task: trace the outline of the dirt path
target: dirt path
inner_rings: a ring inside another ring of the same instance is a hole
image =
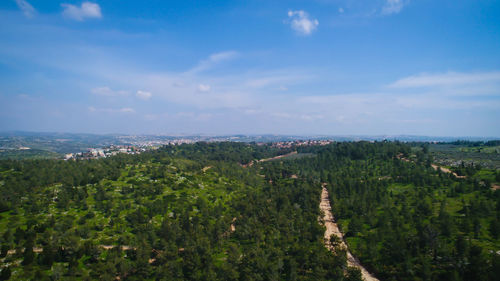
[[[453,172],[449,169],[445,167],[439,166],[435,164],[431,164],[432,168],[435,170],[441,169],[442,172],[447,173],[453,174],[456,178],[466,178],[466,176],[460,176]],[[406,158],[404,158],[402,153],[401,153],[396,156],[396,157],[401,160],[406,162],[410,162],[410,160]]]
[[[453,172],[449,169],[445,167],[440,166],[433,164],[430,165],[436,170],[441,169],[442,172],[449,173],[453,174],[456,178],[467,178],[464,176],[460,176],[458,175],[454,172]]]
[[[43,250],[43,248],[35,247],[33,247],[33,252],[36,253],[41,253]],[[7,251],[7,255],[11,255],[16,254],[17,250],[16,249],[12,249]],[[24,247],[22,250],[21,248],[21,252],[24,253],[24,249],[25,251]]]
[[[280,155],[274,157],[262,159],[258,160],[257,162],[265,162],[278,159],[286,157],[292,155],[297,154],[297,151],[294,151],[286,154]]]
[[[325,241],[325,245],[328,249],[332,251],[333,247],[330,243],[330,238],[332,234],[336,235],[341,241],[341,247],[346,249],[347,259],[347,265],[353,267],[357,267],[361,271],[362,277],[365,281],[378,281],[378,279],[373,276],[362,266],[357,258],[353,256],[343,239],[343,235],[340,231],[337,225],[334,221],[334,218],[331,212],[331,207],[328,192],[324,183],[322,189],[322,193],[321,197],[320,208],[324,213],[323,219],[326,230],[324,236]]]
[[[299,153],[296,151],[291,152],[286,154],[280,155],[274,157],[257,160],[253,160],[248,163],[249,164],[240,165],[245,168],[250,167],[254,165],[254,163],[265,162],[273,160],[275,160],[286,157],[291,155]]]

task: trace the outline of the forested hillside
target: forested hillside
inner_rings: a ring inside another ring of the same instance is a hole
[[[346,242],[365,267],[381,280],[494,280],[500,273],[500,223],[500,191],[491,189],[499,172],[472,165],[458,168],[467,176],[458,178],[452,174],[432,168],[433,158],[426,149],[416,149],[398,142],[377,142],[335,143],[324,146],[304,146],[284,150],[265,145],[224,142],[169,146],[138,155],[119,155],[99,160],[40,160],[0,161],[0,267],[0,279],[23,280],[340,280],[360,280],[359,270],[347,267],[345,253],[339,248],[330,253],[324,246],[323,235],[326,229],[317,221],[321,214],[319,204],[323,183],[329,190],[333,213],[346,236]],[[254,160],[286,154],[294,150],[299,151],[295,156],[247,165]]]
[[[279,186],[270,185],[254,170],[243,168],[240,164],[254,158],[272,156],[280,152],[270,148],[230,143],[210,144],[203,143],[195,145],[171,146],[137,156],[122,155],[102,160],[70,161],[42,160],[1,162],[1,194],[2,210],[0,219],[2,279],[69,280],[75,279],[128,280],[277,280],[340,280],[344,278],[345,256],[332,254],[323,247],[323,228],[317,223],[320,191],[314,184],[305,180],[277,183]]]
[[[382,280],[496,280],[500,273],[500,191],[493,187],[499,183],[499,171],[489,170],[476,165],[462,165],[452,169],[458,176],[431,168],[432,156],[425,148],[416,150],[399,143],[361,143],[339,143],[324,147],[303,148],[302,151],[314,151],[317,156],[313,158],[306,158],[293,162],[275,163],[267,168],[266,174],[271,178],[289,174],[298,174],[300,178],[316,179],[327,184],[331,198],[333,211],[339,222],[350,248],[366,267]]]

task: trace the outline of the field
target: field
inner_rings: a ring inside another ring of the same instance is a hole
[[[0,149],[0,159],[52,159],[57,158],[61,156],[61,154],[50,151],[37,149],[29,149],[25,150],[13,149]]]
[[[444,144],[429,144],[429,149],[437,163],[448,166],[457,166],[462,163],[469,164],[474,163],[492,169],[500,169],[500,152],[498,146],[485,146],[471,147],[466,145]]]

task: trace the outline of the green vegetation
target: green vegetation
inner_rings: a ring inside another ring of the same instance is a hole
[[[466,178],[457,178],[450,173],[436,171],[430,166],[432,155],[427,153],[425,148],[416,150],[399,143],[360,143],[339,143],[321,148],[307,148],[317,153],[317,157],[291,162],[283,162],[281,166],[269,166],[269,173],[297,173],[301,177],[315,178],[327,183],[331,198],[333,210],[353,252],[369,270],[382,280],[495,280],[500,269],[500,256],[497,252],[500,248],[499,232],[500,206],[500,191],[492,191],[491,184],[499,181],[499,171],[485,169],[474,165],[461,165],[453,170]]]
[[[307,180],[278,181],[272,186],[253,170],[244,168],[239,164],[259,156],[269,157],[281,152],[269,147],[230,143],[209,144],[200,143],[194,145],[172,146],[135,156],[121,155],[107,159],[78,161],[34,160],[0,162],[1,188],[0,238],[2,242],[2,274],[14,280],[62,280],[85,279],[113,280],[117,278],[131,280],[275,280],[343,280],[346,263],[343,251],[334,256],[323,245],[323,228],[318,223],[320,189]]]
[[[45,150],[35,149],[22,150],[14,149],[0,149],[0,159],[20,159],[18,160],[25,159],[47,159],[56,158],[60,156],[60,154],[53,152]]]
[[[450,166],[458,166],[463,163],[468,165],[472,164],[477,165],[491,169],[500,169],[500,147],[497,141],[479,142],[457,141],[456,142],[431,144],[428,147],[429,151],[433,154],[435,161],[443,165]]]
[[[326,182],[332,204],[332,209],[352,251],[366,268],[382,280],[494,280],[500,269],[500,191],[490,188],[500,180],[500,172],[475,165],[453,166],[453,171],[466,177],[458,178],[451,174],[431,168],[433,154],[425,146],[420,148],[396,142],[377,142],[335,143],[324,146],[306,146],[282,150],[271,146],[228,142],[200,144],[168,146],[138,155],[117,155],[106,159],[69,161],[55,160],[0,160],[0,279],[23,280],[208,280],[360,280],[359,271],[346,265],[345,252],[338,248],[332,253],[324,247],[323,235],[325,230],[318,222],[321,185]],[[266,162],[253,161],[290,153],[294,149],[300,153]]]

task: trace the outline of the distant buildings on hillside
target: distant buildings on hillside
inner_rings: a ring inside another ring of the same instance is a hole
[[[115,146],[113,145],[108,147],[102,148],[90,148],[87,152],[71,153],[66,154],[64,158],[65,160],[76,159],[94,159],[107,157],[115,155],[119,153],[132,154],[139,154],[149,149],[142,146],[142,148],[133,146],[129,146],[119,145]]]
[[[157,148],[164,145],[177,145],[195,143],[196,140],[185,138],[187,139],[179,139],[160,141],[147,141],[137,142],[132,145],[112,145],[102,148],[91,148],[85,152],[71,153],[65,154],[64,158],[65,160],[76,159],[95,159],[109,157],[120,153],[131,154],[139,154],[143,152]],[[290,148],[300,146],[327,145],[333,142],[332,140],[297,140],[293,141],[285,141],[272,143],[272,147],[283,148]],[[266,143],[257,143],[260,145],[264,145]]]
[[[191,139],[174,139],[176,140],[154,141],[142,141],[134,142],[133,145],[112,145],[102,148],[89,148],[88,151],[75,153],[71,153],[65,154],[64,159],[66,160],[75,159],[95,159],[109,157],[120,153],[131,154],[139,154],[149,150],[156,149],[161,146],[166,145],[178,145],[188,143],[194,143],[195,141]]]
[[[298,146],[305,146],[322,145],[326,145],[330,144],[334,142],[333,140],[295,140],[293,141],[286,141],[273,143],[272,146],[280,148],[290,148]]]

